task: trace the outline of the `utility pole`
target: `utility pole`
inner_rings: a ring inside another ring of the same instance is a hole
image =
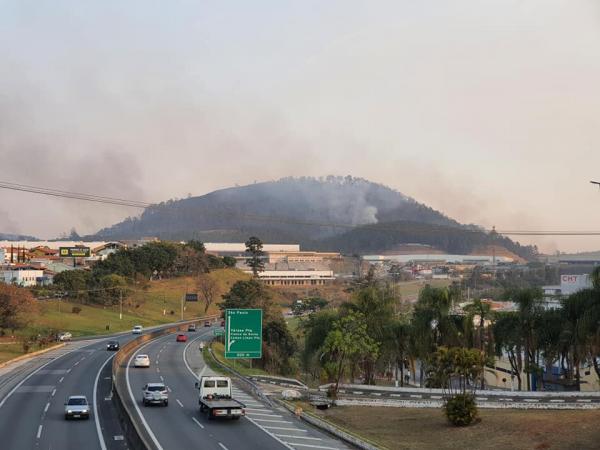
[[[185,320],[184,319],[184,302],[185,294],[182,294],[181,301],[181,321]]]
[[[119,290],[120,298],[120,310],[119,319],[122,320],[122,310],[123,302],[122,293],[122,289]]]

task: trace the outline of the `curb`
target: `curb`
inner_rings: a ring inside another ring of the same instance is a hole
[[[3,368],[13,363],[37,356],[45,353],[62,347],[66,345],[65,343],[60,343],[34,352],[25,354],[11,359],[0,364],[0,368]]]
[[[353,446],[363,450],[381,450],[385,447],[379,447],[374,444],[347,432],[335,425],[303,411],[298,415],[301,419],[314,426],[323,430],[332,435]],[[296,414],[295,408],[290,405],[286,402],[279,399],[274,399],[276,402],[295,414]]]

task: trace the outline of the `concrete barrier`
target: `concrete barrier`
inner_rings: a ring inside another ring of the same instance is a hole
[[[3,368],[13,363],[37,356],[62,347],[66,345],[65,343],[61,343],[31,353],[27,353],[23,355],[13,358],[0,364],[0,368]]]
[[[134,400],[130,398],[124,374],[128,360],[132,353],[140,346],[149,341],[165,335],[182,331],[187,331],[187,325],[201,321],[215,319],[220,315],[212,315],[179,323],[170,327],[160,329],[144,334],[124,345],[116,355],[113,360],[112,366],[113,386],[113,397],[119,413],[119,417],[127,440],[130,447],[136,450],[157,450],[147,430],[139,421],[135,411]]]

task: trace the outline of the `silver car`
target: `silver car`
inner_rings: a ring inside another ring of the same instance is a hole
[[[150,404],[160,404],[164,406],[168,406],[168,391],[166,387],[163,383],[147,383],[143,388],[143,397],[142,399],[144,406],[148,406]]]
[[[70,396],[65,403],[65,419],[78,418],[89,419],[90,415],[90,406],[86,397],[79,395],[74,396]]]

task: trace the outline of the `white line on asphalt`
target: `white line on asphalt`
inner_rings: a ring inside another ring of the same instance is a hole
[[[255,416],[260,416],[273,417],[277,417],[281,418],[282,416],[283,415],[271,414],[261,413],[251,412],[250,415]]]
[[[524,399],[525,402],[539,402],[539,399]]]
[[[273,427],[265,427],[258,423],[253,419],[247,416],[246,415],[247,420],[248,420],[255,425],[261,429],[270,436],[277,441],[290,450],[295,450],[295,449],[267,429],[267,428],[272,429],[286,430],[288,431],[292,430],[293,431],[298,430],[293,428]],[[308,430],[301,430],[304,431],[308,432]]]
[[[44,409],[44,413],[48,413],[47,412],[50,406],[50,402],[48,402],[45,407]]]
[[[513,398],[499,398],[500,401],[507,401],[511,402],[514,401]]]
[[[322,438],[309,437],[305,436],[286,435],[282,434],[277,434],[277,436],[285,438],[289,438],[300,439],[311,440],[322,441]]]
[[[432,399],[441,399],[444,397],[436,395],[434,395],[436,396],[432,395],[429,397]]]
[[[56,389],[53,389],[53,390],[51,394],[51,395],[53,398],[56,393]]]
[[[562,403],[566,401],[562,399],[561,399],[551,399],[550,402],[557,403]]]
[[[150,437],[154,443],[158,450],[163,450],[162,446],[161,446],[144,417],[137,403],[133,394],[130,382],[129,371],[130,366],[134,356],[137,352],[133,352],[128,362],[125,370],[126,374],[126,381],[128,390],[130,397],[138,415]],[[138,352],[153,342],[154,341],[150,341],[137,349]]]
[[[308,432],[308,430],[304,429],[297,428],[281,427],[269,426],[261,427],[262,428],[264,428],[272,430],[282,430],[287,431]],[[256,424],[259,426],[261,425]]]
[[[577,402],[582,402],[589,403],[593,400],[589,399],[578,399]]]
[[[294,423],[290,421],[279,420],[263,419],[259,418],[253,418],[253,420],[260,422],[278,423],[289,424]]]
[[[246,411],[263,411],[268,410],[268,409],[264,407],[259,407],[261,408],[245,408]]]
[[[400,397],[403,395],[399,394],[390,394],[391,397]]]
[[[105,450],[107,449],[100,425],[97,404],[97,394],[99,377],[104,368],[107,364],[114,356],[114,354],[104,362],[98,371],[95,378],[93,390],[93,403],[94,419],[99,442],[101,450]]]
[[[70,373],[72,369],[70,368],[66,370],[66,373]]]
[[[423,396],[419,394],[417,395],[414,394],[409,396],[412,398],[423,398]]]
[[[164,383],[164,378],[161,374],[160,378],[162,382],[163,381]]]
[[[194,417],[192,417],[192,420],[199,426],[203,429],[205,428],[203,424],[202,424]]]
[[[479,401],[486,401],[489,399],[486,397],[476,397],[476,400]]]
[[[64,377],[61,377],[58,382],[61,383],[62,383],[62,382],[64,379]]]
[[[176,399],[176,401],[180,406],[181,407],[183,408],[184,406],[179,399]]]
[[[218,442],[219,446],[224,450],[228,450],[228,448],[224,445],[222,443]]]
[[[208,333],[204,333],[199,336],[191,340],[185,347],[183,351],[183,360],[186,367],[191,374],[198,380],[199,380],[206,369],[206,364],[202,369],[201,371],[197,376],[194,372],[187,361],[186,357],[186,353],[191,344],[205,336]]]
[[[337,447],[321,446],[309,444],[293,443],[292,444],[292,445],[297,446],[313,448],[321,449],[334,450],[338,450],[338,448]]]
[[[156,368],[157,373],[160,373],[160,369],[161,368],[157,367]]]
[[[43,425],[39,425],[36,437],[38,439],[40,439],[42,431]]]
[[[74,366],[76,366],[81,362],[79,361],[78,361],[74,363]]]

